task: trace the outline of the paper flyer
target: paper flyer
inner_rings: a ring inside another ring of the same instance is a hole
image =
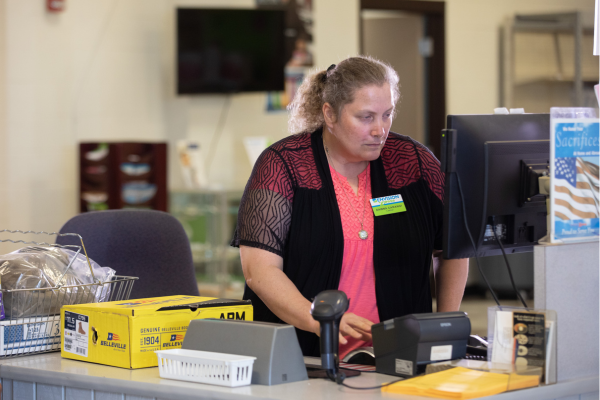
[[[254,165],[263,151],[269,146],[269,139],[266,137],[244,137],[243,141],[246,152],[251,165],[254,166]]]
[[[520,365],[529,365],[538,366],[544,368],[546,356],[546,326],[545,315],[542,313],[520,312],[515,311],[513,314],[513,333],[516,340],[516,351],[515,364]]]
[[[599,123],[597,118],[569,118],[559,117],[555,118],[553,112],[551,120],[551,157],[552,161],[551,176],[550,207],[551,243],[561,243],[579,241],[599,240],[599,169],[600,147]]]
[[[177,144],[177,150],[183,178],[186,188],[191,189],[200,189],[208,186],[208,180],[205,171],[203,158],[201,152],[199,143],[191,140],[180,140]]]
[[[514,363],[514,350],[513,321],[513,315],[512,311],[497,311],[495,318],[492,352],[491,362],[506,364],[510,364]]]

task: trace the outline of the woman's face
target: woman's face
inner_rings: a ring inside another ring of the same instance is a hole
[[[392,93],[388,83],[381,86],[372,85],[363,87],[355,92],[354,101],[344,106],[337,118],[326,118],[326,124],[332,134],[341,146],[336,146],[340,156],[344,157],[347,162],[371,161],[377,159],[386,140],[392,123],[392,115],[394,107],[392,100]],[[324,107],[324,112],[331,114],[333,110],[329,107]]]

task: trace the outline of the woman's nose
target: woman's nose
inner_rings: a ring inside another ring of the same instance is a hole
[[[372,128],[371,133],[371,135],[376,137],[383,136],[385,133],[385,129],[384,125],[382,121],[377,121]]]

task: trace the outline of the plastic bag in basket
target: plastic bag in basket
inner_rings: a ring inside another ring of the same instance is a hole
[[[90,258],[90,263],[96,280],[93,278],[85,255],[66,248],[36,246],[38,247],[26,247],[5,255],[0,255],[0,266],[1,286],[3,290],[28,289],[41,289],[12,292],[4,292],[2,299],[6,317],[11,319],[25,317],[58,314],[62,305],[105,301],[110,295],[110,284],[100,284],[109,281],[116,274],[114,270],[108,267],[101,267]],[[75,257],[71,265],[68,269],[69,261]],[[56,289],[50,289],[60,286]]]

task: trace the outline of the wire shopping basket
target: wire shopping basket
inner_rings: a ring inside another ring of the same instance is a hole
[[[5,318],[0,320],[0,358],[36,354],[56,351],[60,351],[61,336],[60,309],[63,305],[67,305],[125,300],[129,299],[133,285],[137,277],[121,276],[115,275],[104,281],[96,278],[81,236],[74,233],[41,232],[3,229],[0,233],[41,235],[64,236],[74,236],[80,239],[81,245],[63,245],[41,242],[6,239],[0,240],[2,242],[57,248],[70,248],[76,252],[70,260],[64,272],[57,280],[54,286],[14,289],[0,289],[0,300]],[[74,262],[80,254],[84,255],[91,274],[92,282],[73,285],[62,284]]]

